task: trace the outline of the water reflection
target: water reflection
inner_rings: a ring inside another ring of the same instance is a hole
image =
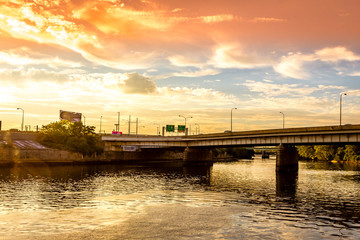
[[[292,200],[295,200],[296,191],[297,187],[298,173],[297,171],[295,172],[290,172],[292,173],[284,172],[277,172],[276,175],[276,196],[279,197],[284,198],[288,198]]]
[[[346,228],[349,235],[360,228],[360,176],[359,172],[335,168],[333,164],[314,163],[304,162],[300,164],[299,172],[294,174],[282,173],[276,174],[274,160],[244,160],[232,163],[218,163],[210,167],[183,167],[177,163],[167,164],[134,166],[128,165],[109,165],[33,167],[26,166],[0,169],[0,223],[0,234],[8,236],[12,234],[32,233],[36,234],[54,231],[78,231],[96,228],[117,223],[125,220],[133,214],[141,213],[145,207],[172,204],[179,206],[204,207],[214,207],[224,209],[247,206],[252,210],[232,212],[233,225],[224,233],[245,231],[243,236],[260,238],[256,229],[274,227],[283,222],[294,231],[317,232],[322,237],[338,233],[339,229]],[[242,226],[249,226],[244,231]]]

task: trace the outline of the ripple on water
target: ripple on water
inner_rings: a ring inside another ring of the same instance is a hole
[[[59,168],[48,169],[45,175],[21,175],[20,177],[8,176],[0,180],[0,234],[4,236],[24,236],[28,234],[42,234],[92,230],[115,225],[129,220],[151,206],[159,209],[170,204],[176,206],[185,206],[196,209],[213,207],[225,210],[232,220],[228,226],[223,226],[218,238],[306,239],[346,237],[351,239],[359,229],[360,215],[360,181],[354,176],[359,174],[352,171],[331,171],[324,169],[308,168],[301,163],[298,175],[294,177],[282,177],[275,174],[273,162],[236,162],[238,163],[216,164],[211,168],[190,174],[188,169],[178,168],[122,168],[116,167],[93,171],[87,168],[75,167],[71,171],[76,172],[69,177],[59,175]],[[51,171],[57,172],[55,177],[51,175]],[[65,168],[64,172],[68,174],[70,170]]]

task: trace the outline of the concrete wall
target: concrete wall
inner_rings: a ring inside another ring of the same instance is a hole
[[[178,160],[182,160],[184,155],[184,153],[183,149],[142,149],[133,152],[121,151],[106,151],[102,157],[102,161],[120,162],[137,161],[161,161]]]
[[[87,160],[83,158],[82,154],[65,151],[61,150],[53,149],[27,149],[5,148],[0,148],[0,164],[4,165],[15,164],[40,164],[38,163],[56,164],[80,162],[84,162]]]

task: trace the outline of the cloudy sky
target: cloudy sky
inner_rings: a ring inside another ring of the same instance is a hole
[[[282,116],[279,111],[285,113],[285,127],[333,125],[339,124],[339,97],[342,92],[348,93],[343,99],[343,124],[360,124],[360,0],[210,0],[206,1],[178,0],[0,0],[0,117],[3,129],[21,128],[21,112],[17,108],[23,108],[25,112],[25,125],[38,126],[59,120],[59,109],[84,113],[86,124],[96,126],[98,132],[101,118],[103,130],[112,131],[119,111],[121,115],[121,130],[127,134],[128,115],[139,120],[139,133],[155,134],[158,126],[169,124],[183,124],[185,120],[178,115],[193,116],[186,121],[194,133],[199,125],[202,133],[219,132],[230,129],[230,112],[233,107],[233,130],[282,128]]]

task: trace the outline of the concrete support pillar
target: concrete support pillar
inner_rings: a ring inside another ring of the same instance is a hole
[[[184,155],[183,159],[184,163],[184,166],[188,166],[201,165],[209,166],[213,165],[213,154],[211,149],[193,148],[186,147],[186,148],[184,151]]]
[[[298,153],[296,147],[280,144],[278,147],[277,151],[276,160],[276,171],[281,172],[293,172],[298,170]]]

